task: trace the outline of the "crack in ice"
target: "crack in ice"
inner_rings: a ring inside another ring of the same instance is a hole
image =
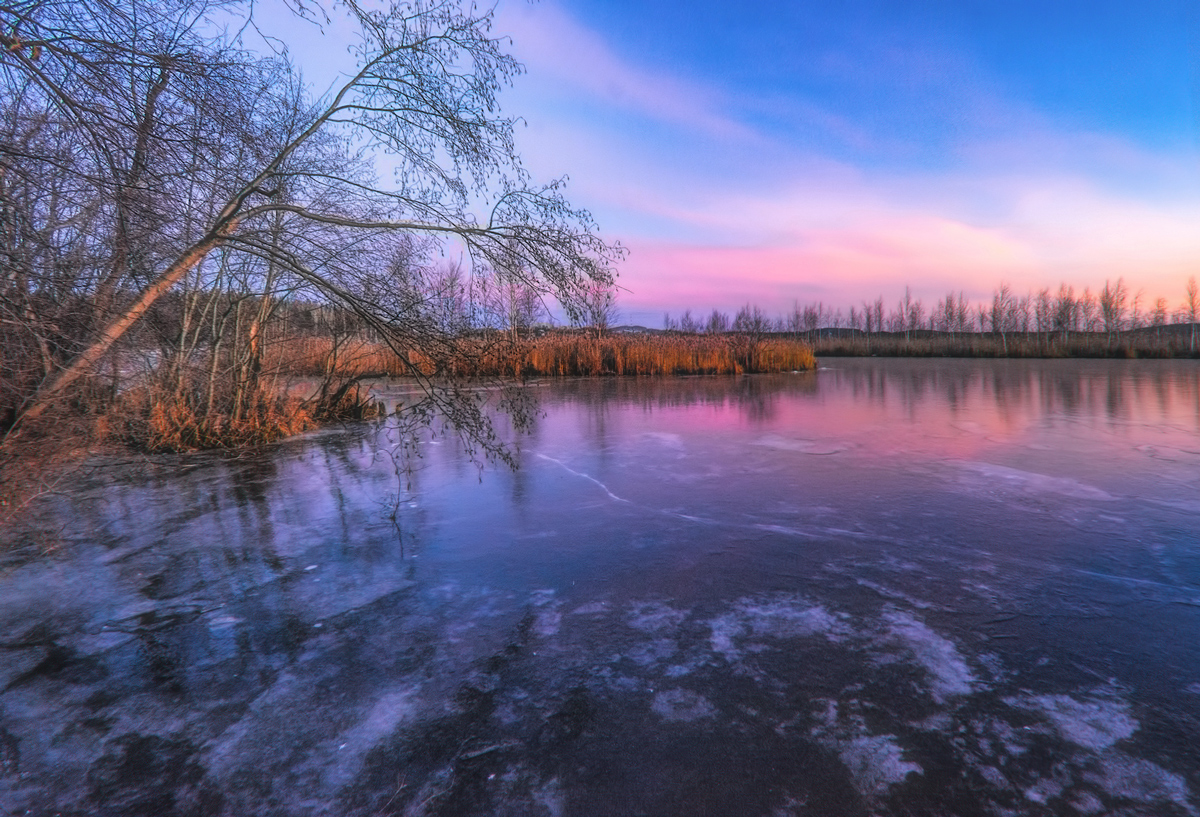
[[[615,495],[604,483],[589,475],[575,470],[566,465],[564,462],[539,452],[536,456],[542,459],[555,463],[570,473],[581,478],[588,480],[601,488],[612,500],[628,504],[634,504],[629,500]]]

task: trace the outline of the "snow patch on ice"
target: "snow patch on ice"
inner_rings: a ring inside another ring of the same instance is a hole
[[[838,453],[847,449],[848,445],[836,442],[822,442],[800,439],[793,439],[773,434],[769,434],[761,437],[754,441],[754,445],[781,450],[792,451],[812,455],[828,455]]]
[[[557,778],[553,778],[540,787],[531,791],[532,798],[547,811],[548,817],[562,817],[565,811],[565,798],[562,792],[561,787]]]
[[[903,759],[903,754],[892,735],[857,737],[840,745],[839,756],[860,788],[871,794],[884,794],[891,785],[901,782],[911,773],[921,773],[923,769],[917,764]]]
[[[990,483],[1032,494],[1055,494],[1077,499],[1104,501],[1113,500],[1113,496],[1102,490],[1070,478],[1054,477],[1009,467],[978,462],[960,463],[960,468],[984,478]]]
[[[896,737],[888,734],[874,735],[869,733],[861,717],[854,715],[847,718],[839,718],[837,701],[825,700],[825,711],[818,714],[819,724],[812,729],[812,735],[821,743],[835,750],[863,795],[874,796],[885,794],[891,785],[902,782],[909,774],[923,772],[920,765],[904,759],[902,750],[896,742]]]
[[[541,637],[548,638],[558,634],[561,625],[563,615],[555,609],[540,610],[537,616],[534,631]]]
[[[740,599],[734,606],[733,610],[709,621],[711,650],[733,663],[745,652],[764,649],[761,645],[739,646],[735,640],[747,637],[781,639],[820,636],[834,642],[839,641],[851,631],[840,617],[830,613],[823,607],[794,595],[777,596]]]
[[[1137,732],[1139,724],[1129,712],[1129,706],[1108,687],[1102,687],[1083,700],[1067,695],[1032,695],[1004,698],[1004,702],[1012,707],[1034,711],[1045,717],[1063,738],[1078,746],[1099,752]]]
[[[632,605],[628,620],[629,626],[640,631],[648,633],[659,633],[677,628],[686,617],[686,612],[680,611],[660,602],[648,602]]]
[[[790,638],[817,635],[840,634],[844,629],[842,623],[821,606],[812,604],[797,597],[776,597],[763,600],[742,600],[737,604],[736,611],[744,620],[754,635],[778,638]]]
[[[1004,698],[1005,702],[1015,707],[1038,712],[1048,719],[1063,738],[1079,746],[1096,751],[1101,751],[1134,734],[1139,725],[1138,721],[1129,715],[1128,703],[1106,694],[1081,701],[1066,695],[1042,695]]]
[[[1098,772],[1085,773],[1085,779],[1099,786],[1112,797],[1135,800],[1143,803],[1172,802],[1189,814],[1196,815],[1197,811],[1189,803],[1189,789],[1184,778],[1146,760],[1134,758],[1117,751],[1109,751],[1100,756]]]
[[[690,722],[705,718],[714,716],[717,712],[708,699],[690,690],[678,688],[661,691],[655,694],[651,707],[654,712],[667,721]]]
[[[890,639],[900,643],[929,674],[933,698],[941,704],[949,697],[968,695],[973,691],[977,680],[953,643],[939,635],[922,622],[906,613],[888,610],[884,615]]]
[[[660,432],[646,432],[642,436],[647,439],[658,443],[666,447],[681,451],[685,448],[682,436],[676,433]]]
[[[737,616],[730,614],[725,614],[710,621],[710,645],[713,652],[721,655],[731,663],[736,662],[740,656],[741,652],[734,642],[735,638],[742,636],[745,632],[745,626]]]
[[[674,641],[667,639],[658,639],[638,644],[629,651],[628,656],[635,663],[644,667],[664,661],[677,653],[678,647]]]
[[[855,581],[860,586],[865,587],[875,592],[881,596],[888,599],[903,601],[912,606],[919,609],[930,609],[934,607],[932,603],[910,596],[902,592],[863,578],[860,578]]]
[[[1045,804],[1051,799],[1061,796],[1066,787],[1070,782],[1069,778],[1065,780],[1059,778],[1061,773],[1051,777],[1041,778],[1024,792],[1026,799],[1039,804]]]

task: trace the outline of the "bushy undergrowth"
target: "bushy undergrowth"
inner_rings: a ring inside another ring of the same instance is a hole
[[[175,452],[217,448],[227,448],[267,444],[311,428],[315,425],[313,417],[302,401],[259,394],[247,411],[236,417],[224,412],[207,412],[185,397],[154,386],[141,386],[123,395],[114,411],[106,417],[106,422],[112,434],[135,448],[152,452]]]
[[[176,452],[264,445],[313,428],[324,422],[349,419],[362,419],[376,415],[377,407],[353,378],[341,378],[339,388],[332,388],[329,380],[318,394],[296,395],[278,387],[277,381],[242,384],[241,389],[220,387],[214,391],[205,391],[205,380],[192,372],[182,378],[156,373],[145,382],[123,392],[114,400],[110,409],[99,417],[100,436],[117,440],[135,449],[150,452]]]

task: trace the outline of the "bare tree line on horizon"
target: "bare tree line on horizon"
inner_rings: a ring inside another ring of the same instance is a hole
[[[989,302],[972,302],[963,291],[949,292],[930,308],[906,286],[902,297],[888,310],[883,296],[851,306],[847,311],[819,302],[805,304],[795,301],[791,312],[771,318],[761,307],[748,303],[731,316],[717,308],[699,317],[687,309],[677,317],[665,312],[662,329],[673,332],[718,334],[732,332],[756,335],[785,333],[815,341],[823,337],[869,336],[887,333],[910,341],[915,333],[938,333],[946,335],[990,335],[998,338],[1006,355],[1011,335],[1031,336],[1068,343],[1074,335],[1101,335],[1109,346],[1118,343],[1122,335],[1145,329],[1161,329],[1175,324],[1188,328],[1188,354],[1196,354],[1197,325],[1200,320],[1200,290],[1194,276],[1188,280],[1182,302],[1173,310],[1164,296],[1147,305],[1141,292],[1132,293],[1121,277],[1115,283],[1109,280],[1094,294],[1089,287],[1077,295],[1074,287],[1063,283],[1056,292],[1047,287],[1018,296],[1007,282],[999,284]]]

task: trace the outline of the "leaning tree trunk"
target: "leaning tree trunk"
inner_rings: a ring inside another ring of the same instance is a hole
[[[10,439],[22,424],[27,424],[39,418],[65,390],[83,375],[92,370],[100,359],[127,330],[142,317],[151,306],[209,254],[223,239],[221,235],[211,234],[190,247],[169,266],[137,299],[127,310],[109,324],[77,358],[31,398],[30,403],[18,416],[8,433]]]

